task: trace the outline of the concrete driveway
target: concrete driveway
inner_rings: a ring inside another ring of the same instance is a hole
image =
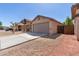
[[[1,37],[0,38],[0,49],[4,49],[18,44],[25,42],[29,40],[35,39],[41,36],[45,35],[47,34],[35,33],[27,32],[29,33],[24,33],[16,35],[12,35]]]

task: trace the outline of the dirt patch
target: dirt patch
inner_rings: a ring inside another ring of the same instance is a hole
[[[15,35],[23,33],[21,32],[15,32],[15,34],[14,34],[10,31],[8,31],[0,30],[0,37],[4,36]]]

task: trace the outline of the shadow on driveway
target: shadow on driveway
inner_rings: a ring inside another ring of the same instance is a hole
[[[55,39],[61,36],[63,34],[57,34],[59,33],[51,35],[45,36],[44,37],[44,38]]]
[[[38,36],[46,38],[55,39],[62,35],[63,34],[58,34],[58,33],[51,35],[44,33],[39,33],[27,32],[27,34],[34,36]]]
[[[32,32],[27,32],[27,34],[34,36],[45,36],[49,34],[44,33],[40,33]]]

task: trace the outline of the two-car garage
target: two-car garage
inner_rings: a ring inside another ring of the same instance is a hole
[[[45,33],[49,33],[49,23],[47,22],[43,23],[41,23],[35,24],[33,26],[33,32]]]

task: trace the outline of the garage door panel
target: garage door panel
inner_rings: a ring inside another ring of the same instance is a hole
[[[38,24],[35,24],[34,27],[34,32],[46,33],[50,32],[49,31],[49,23],[42,23]]]

